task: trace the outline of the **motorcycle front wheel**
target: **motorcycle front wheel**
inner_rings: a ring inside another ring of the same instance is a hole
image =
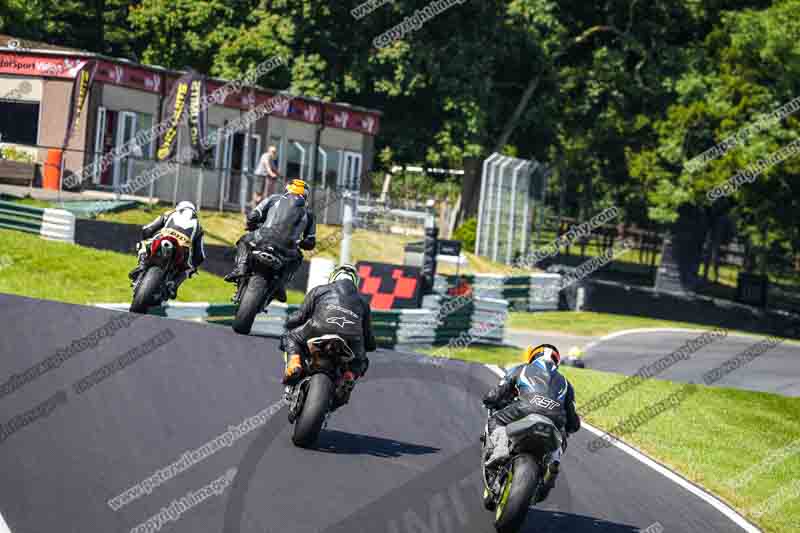
[[[295,422],[292,439],[295,445],[304,448],[310,448],[317,442],[326,415],[329,409],[334,392],[334,385],[330,377],[323,373],[319,373],[312,376],[308,382],[304,405]]]
[[[159,290],[162,284],[165,273],[163,269],[157,266],[151,266],[145,273],[141,274],[143,277],[139,283],[135,292],[132,303],[129,310],[130,312],[143,314],[147,313],[148,307],[157,304],[155,295]]]
[[[532,456],[525,454],[521,454],[513,459],[513,465],[506,477],[495,512],[495,527],[498,533],[517,533],[524,522],[537,487],[539,483],[540,471],[538,464]]]
[[[256,316],[263,308],[264,301],[268,290],[268,285],[266,280],[261,275],[253,274],[247,281],[247,286],[242,296],[238,306],[232,326],[234,331],[237,333],[246,335],[250,333],[254,321]]]

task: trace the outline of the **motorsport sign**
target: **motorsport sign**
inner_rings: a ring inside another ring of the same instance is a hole
[[[73,84],[70,95],[68,116],[65,136],[62,149],[67,147],[70,137],[79,126],[81,114],[85,108],[85,104],[97,70],[97,62],[94,60],[90,60],[77,72]]]
[[[174,157],[177,141],[177,134],[181,119],[188,109],[188,117],[191,143],[194,155],[199,156],[205,152],[205,139],[207,119],[206,108],[201,104],[205,101],[206,89],[206,82],[203,76],[190,69],[173,86],[166,104],[166,112],[170,114],[169,126],[162,138],[157,154],[157,159],[161,161]]]

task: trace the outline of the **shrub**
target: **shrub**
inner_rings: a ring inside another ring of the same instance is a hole
[[[11,146],[8,146],[0,148],[0,153],[3,159],[20,162],[29,163],[34,163],[34,157],[28,153],[22,150],[17,149]]]
[[[473,217],[468,219],[453,232],[453,239],[462,242],[462,250],[471,252],[475,249],[477,226],[477,219]]]

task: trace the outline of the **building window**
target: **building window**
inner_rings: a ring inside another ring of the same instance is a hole
[[[0,100],[0,142],[7,143],[12,143],[36,146],[38,142],[39,102],[26,102],[6,100]]]
[[[302,179],[310,182],[310,144],[305,142],[291,140],[288,142],[286,176],[287,180],[296,179]]]
[[[147,136],[156,137],[151,134],[153,119],[152,114],[142,113],[136,113],[137,117],[137,139],[147,138]],[[139,158],[148,159],[153,159],[155,152],[156,139],[152,137],[150,142],[140,145],[137,141],[134,151],[134,156]]]

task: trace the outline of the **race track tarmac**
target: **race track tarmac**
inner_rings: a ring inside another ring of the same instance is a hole
[[[633,375],[640,369],[677,350],[690,340],[698,337],[698,332],[672,332],[664,331],[632,333],[601,341],[589,348],[584,357],[586,367],[591,369]],[[774,393],[789,396],[800,396],[800,343],[783,342],[715,382],[714,386],[727,387]],[[767,337],[756,336],[729,335],[702,348],[688,358],[677,362],[657,375],[657,379],[686,383],[703,383],[703,375]]]
[[[133,315],[101,309],[0,295],[0,472],[0,511],[12,533],[38,533],[159,531],[197,533],[492,532],[491,515],[480,506],[479,435],[485,420],[480,397],[498,379],[487,367],[455,361],[439,361],[388,351],[373,353],[369,373],[355,391],[351,403],[333,415],[316,451],[297,449],[292,444],[279,380],[283,365],[275,340],[239,336],[224,327]],[[590,453],[586,443],[595,436],[583,429],[570,440],[558,486],[548,501],[532,510],[523,532],[560,532],[632,533],[658,522],[666,532],[731,532],[738,528],[716,509],[614,447]],[[158,472],[126,503],[108,501]],[[255,423],[239,425],[261,412]],[[203,446],[218,437],[216,447]]]

